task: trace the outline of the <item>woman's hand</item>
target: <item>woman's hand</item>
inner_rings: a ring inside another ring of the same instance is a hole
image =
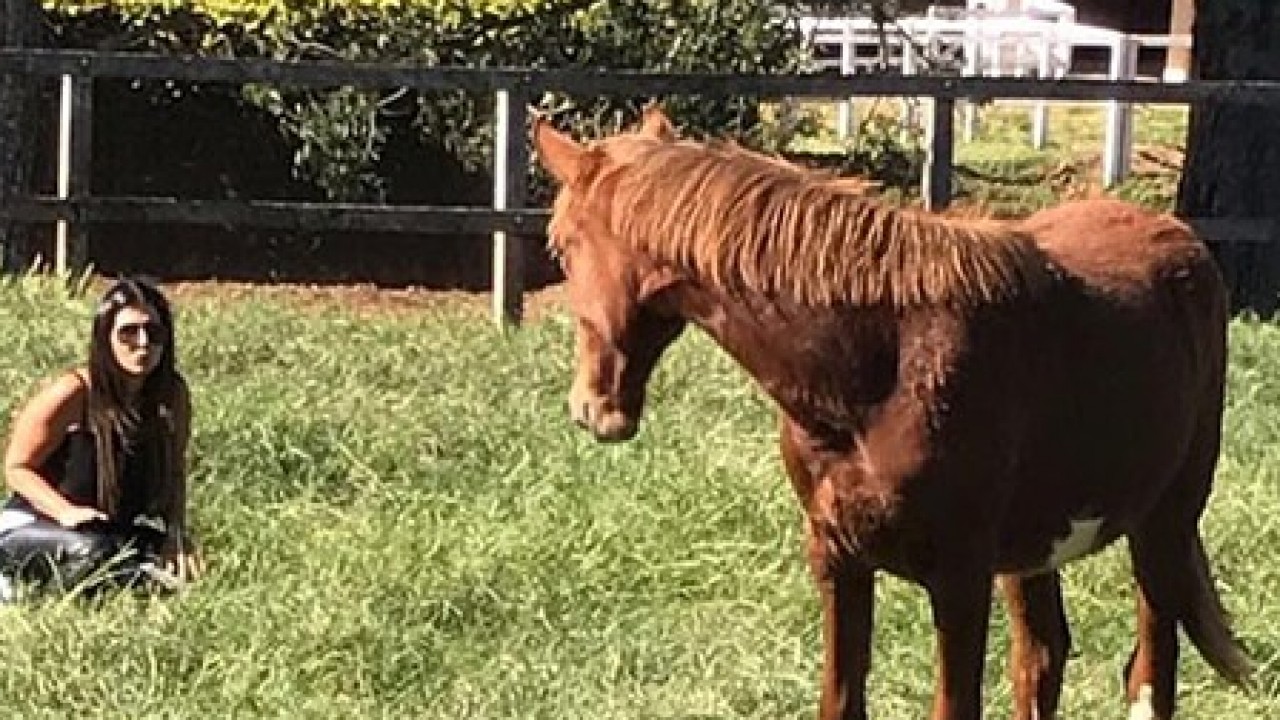
[[[96,508],[76,505],[67,505],[65,509],[59,511],[54,519],[63,528],[71,529],[90,522],[107,520],[107,515]]]
[[[184,533],[179,532],[169,534],[162,545],[159,554],[163,569],[175,575],[185,583],[195,581],[204,574],[205,564],[202,556],[197,547],[190,537]]]

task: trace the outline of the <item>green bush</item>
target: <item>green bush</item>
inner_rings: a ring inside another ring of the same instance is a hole
[[[798,39],[784,15],[767,4],[738,0],[647,0],[625,3],[572,0],[425,0],[418,2],[276,0],[255,2],[209,1],[181,5],[130,1],[109,3],[46,1],[53,29],[62,46],[290,60],[317,59],[471,67],[499,66],[616,68],[695,71],[788,72],[803,66]],[[455,92],[421,93],[343,89],[322,92],[263,86],[221,89],[184,87],[167,82],[133,82],[127,91],[145,96],[144,105],[155,106],[191,101],[219,92],[233,94],[245,113],[256,107],[272,116],[290,152],[295,179],[336,200],[383,200],[401,193],[384,173],[388,138],[410,136],[454,159],[464,172],[483,172],[491,162],[492,99]],[[697,131],[734,134],[757,142],[782,142],[762,129],[753,98],[721,100],[676,97],[666,103],[678,122]],[[536,100],[581,134],[598,134],[631,120],[646,97],[572,97],[553,95]]]

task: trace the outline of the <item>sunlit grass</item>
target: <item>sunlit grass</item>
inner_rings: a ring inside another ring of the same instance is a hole
[[[739,369],[699,334],[683,337],[660,366],[642,434],[631,444],[599,447],[570,425],[562,408],[570,371],[571,324],[557,312],[505,336],[490,325],[478,304],[380,313],[250,292],[231,300],[196,294],[179,301],[182,364],[195,389],[194,514],[209,556],[211,575],[187,594],[170,600],[113,599],[97,609],[73,601],[0,609],[0,716],[18,718],[548,718],[810,718],[816,706],[819,647],[817,603],[802,558],[799,513],[777,460],[773,412]],[[1226,688],[1188,648],[1182,670],[1182,718],[1280,718],[1275,669],[1280,652],[1280,607],[1271,598],[1280,573],[1280,427],[1272,410],[1280,400],[1280,329],[1266,322],[1235,323],[1227,443],[1218,489],[1205,524],[1212,556],[1241,635],[1262,667],[1260,690],[1251,696]],[[1131,644],[1132,606],[1124,552],[1117,549],[1073,567],[1067,579],[1077,652],[1070,665],[1064,718],[1123,717],[1118,677]],[[0,395],[12,408],[41,378],[81,358],[91,299],[67,296],[56,281],[28,280],[0,286],[0,326],[11,341],[0,363]],[[923,594],[887,577],[879,584],[872,716],[904,720],[922,717],[932,688],[932,638]],[[988,667],[990,716],[1007,716],[1002,613],[997,612]]]
[[[1032,145],[1032,104],[981,108],[972,141],[957,144],[958,185],[966,200],[986,206],[999,215],[1019,215],[1061,202],[1064,198],[1101,192],[1106,112],[1103,103],[1089,106],[1049,104],[1046,144],[1040,149]],[[1180,107],[1139,105],[1133,108],[1133,139],[1130,176],[1107,192],[1159,210],[1173,210],[1185,142],[1187,110]]]
[[[1101,186],[1106,114],[1106,104],[1049,103],[1046,144],[1038,149],[1032,142],[1033,104],[1029,102],[1004,102],[977,106],[972,137],[966,138],[965,129],[968,112],[961,102],[955,114],[955,202],[1001,216],[1021,216],[1072,198],[1106,192],[1158,210],[1173,210],[1186,138],[1188,110],[1179,106],[1136,105],[1133,109],[1133,150],[1130,175],[1116,187],[1104,191]],[[834,103],[811,102],[797,106],[796,113],[809,118],[814,131],[794,139],[792,150],[815,153],[842,153],[846,147],[859,147],[857,135],[842,142],[835,133],[837,114]],[[916,98],[905,105],[897,98],[870,98],[857,101],[855,118],[864,119],[869,114],[903,120],[911,116],[921,123],[927,115],[928,104]],[[912,144],[921,142],[922,132],[905,135]]]

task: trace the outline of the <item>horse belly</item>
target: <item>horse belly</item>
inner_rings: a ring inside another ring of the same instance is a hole
[[[1099,514],[1083,514],[1064,520],[1045,520],[1038,523],[1020,523],[1017,528],[1003,534],[997,561],[997,570],[1003,572],[1026,573],[1030,574],[1060,569],[1067,564],[1099,551],[1115,540],[1120,535],[1107,518]]]
[[[1054,541],[1048,559],[1037,569],[1045,571],[1056,570],[1068,563],[1100,550],[1114,539],[1103,534],[1105,519],[1100,517],[1071,521],[1068,533]]]
[[[1028,572],[1053,570],[1097,551],[1138,526],[1164,496],[1180,493],[1194,494],[1196,478],[1185,475],[1183,468],[1205,411],[1199,397],[1170,390],[1204,384],[1189,368],[1179,366],[1175,358],[1166,358],[1164,374],[1144,373],[1142,368],[1160,366],[1158,352],[1108,355],[1103,363],[1087,357],[1078,361],[1062,386],[1070,389],[1041,403],[1014,479],[1010,502],[1002,512],[999,559],[1002,569]]]
[[[1048,558],[1042,568],[1046,570],[1057,569],[1069,562],[1078,559],[1099,549],[1102,538],[1102,528],[1105,520],[1100,517],[1071,521],[1068,533],[1054,541]]]

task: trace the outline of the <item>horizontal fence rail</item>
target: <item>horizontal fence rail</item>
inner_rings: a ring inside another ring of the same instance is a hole
[[[494,233],[494,313],[501,323],[517,323],[521,314],[523,261],[516,236],[543,233],[549,212],[524,207],[529,156],[526,108],[548,91],[587,96],[615,94],[638,96],[698,95],[707,97],[754,96],[762,99],[891,96],[932,98],[923,189],[926,207],[943,208],[950,202],[955,137],[953,115],[957,101],[1020,100],[1107,101],[1113,109],[1126,104],[1192,104],[1209,100],[1280,107],[1280,83],[1267,81],[1201,81],[1170,85],[1135,80],[1043,79],[1012,77],[816,73],[788,75],[653,72],[617,70],[431,67],[318,61],[298,62],[143,54],[0,48],[0,73],[62,79],[58,197],[12,198],[0,206],[0,220],[36,223],[58,224],[58,265],[84,263],[85,229],[95,224],[128,223],[186,224],[310,231],[372,231],[418,233]],[[92,81],[99,78],[173,80],[186,82],[237,85],[259,84],[316,89],[351,87],[370,89],[458,90],[496,96],[494,192],[492,208],[388,205],[247,200],[184,200],[154,197],[92,197],[86,191],[91,164]],[[1124,131],[1115,112],[1117,133]]]
[[[836,72],[787,75],[652,72],[617,70],[466,68],[366,65],[330,61],[282,62],[259,59],[229,59],[73,51],[0,49],[0,73],[52,76],[66,75],[109,78],[165,79],[238,85],[257,83],[304,88],[330,88],[346,86],[374,89],[461,90],[486,94],[505,89],[533,93],[555,91],[573,94],[700,95],[711,97],[750,95],[762,97],[916,96],[979,100],[998,99],[1112,101],[1150,104],[1186,104],[1229,96],[1234,102],[1272,106],[1280,104],[1280,83],[1269,81],[1201,81],[1169,85],[1137,80],[1119,81],[1072,78],[1049,80],[1013,77],[902,75],[842,75]]]
[[[483,233],[493,231],[530,234],[543,232],[550,211],[541,209],[498,209],[466,207],[404,206],[367,204],[270,201],[194,200],[148,197],[86,197],[79,199],[21,198],[13,200],[2,213],[9,218],[24,222],[39,223],[63,221],[80,224],[181,224],[307,231],[356,231],[422,233]]]

